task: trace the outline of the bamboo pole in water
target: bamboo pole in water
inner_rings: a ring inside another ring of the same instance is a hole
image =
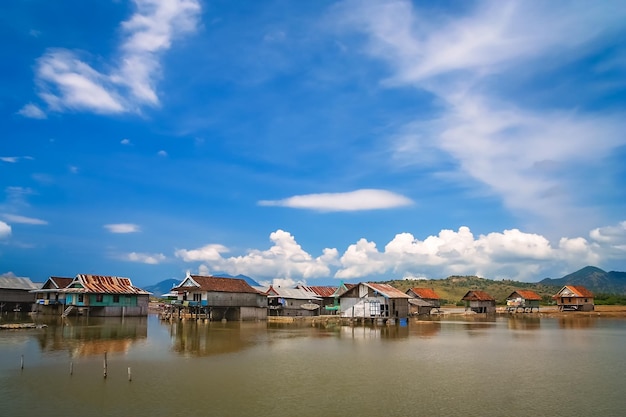
[[[103,370],[103,374],[104,378],[107,378],[107,353],[105,350],[104,355]]]

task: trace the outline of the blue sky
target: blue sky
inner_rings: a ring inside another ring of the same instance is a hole
[[[190,0],[78,1],[10,0],[0,3],[1,52],[0,88],[0,274],[43,281],[49,276],[73,276],[79,273],[126,276],[142,287],[170,278],[183,279],[186,272],[244,274],[264,283],[326,285],[335,283],[422,277],[442,278],[455,274],[533,281],[562,276],[590,264],[609,270],[626,270],[626,10],[621,1],[475,1],[230,1]]]

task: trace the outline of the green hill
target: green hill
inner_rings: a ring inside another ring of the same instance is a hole
[[[544,303],[550,303],[554,294],[561,288],[559,287],[537,283],[528,283],[509,280],[496,281],[484,278],[473,276],[451,276],[444,279],[418,280],[394,280],[385,282],[404,292],[411,288],[417,287],[434,289],[445,304],[456,304],[469,290],[481,290],[486,292],[496,299],[499,304],[504,304],[508,296],[514,291],[518,289],[527,289],[532,290],[542,296]]]
[[[419,280],[396,280],[385,282],[404,292],[410,288],[417,287],[434,289],[447,304],[456,304],[470,290],[481,290],[490,294],[500,304],[504,304],[508,296],[517,289],[526,289],[531,290],[542,296],[543,302],[547,304],[552,302],[552,296],[558,292],[564,285],[583,285],[595,294],[605,296],[609,294],[620,295],[626,295],[626,272],[620,272],[614,271],[606,272],[599,268],[591,266],[587,267],[558,279],[547,278],[537,283],[531,283],[508,280],[497,281],[474,276],[453,276],[443,279]]]

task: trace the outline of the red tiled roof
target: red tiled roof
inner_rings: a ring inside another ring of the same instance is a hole
[[[461,299],[463,300],[474,301],[495,301],[495,299],[490,295],[486,292],[478,290],[471,290]]]
[[[440,299],[439,295],[432,289],[428,288],[411,288],[410,291],[411,291],[418,297],[424,299]]]
[[[364,284],[384,295],[389,298],[411,298],[411,297],[399,290],[392,286],[387,284],[375,283],[369,283]]]
[[[542,300],[542,297],[535,292],[531,290],[516,290],[507,298],[511,298],[516,294],[517,294],[522,298],[526,300]]]
[[[236,278],[227,278],[211,276],[205,276],[191,275],[190,278],[199,285],[198,289],[202,291],[215,292],[249,293],[258,293],[258,291],[251,287],[245,280]],[[184,291],[186,287],[179,286],[172,289],[172,291]]]
[[[73,278],[59,277],[52,277],[52,276],[48,279],[51,280],[60,289],[67,287],[73,280]]]
[[[79,282],[83,288],[66,288],[66,292],[104,293],[107,294],[149,294],[148,292],[134,286],[129,278],[83,274],[79,274],[71,283]]]

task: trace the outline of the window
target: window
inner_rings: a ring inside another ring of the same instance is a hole
[[[113,295],[113,302],[115,303],[119,303],[120,299],[120,296],[118,295]]]
[[[79,294],[78,297],[78,302],[81,303],[84,301],[84,296],[83,294]]]
[[[197,302],[201,301],[201,294],[199,293],[194,293],[193,296],[193,301],[197,301]]]
[[[97,294],[96,297],[96,302],[101,302],[99,303],[103,302],[103,294]]]

